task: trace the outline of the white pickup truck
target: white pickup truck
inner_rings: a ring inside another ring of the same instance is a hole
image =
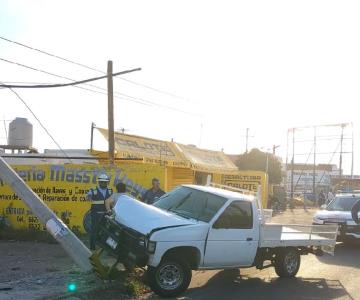
[[[114,209],[116,214],[112,217],[104,217],[98,229],[97,236],[98,244],[126,264],[130,262],[141,267],[147,266],[148,283],[153,291],[163,297],[175,296],[186,290],[190,283],[193,270],[242,268],[254,266],[259,269],[273,266],[280,277],[292,277],[297,274],[300,264],[300,255],[311,253],[321,255],[324,250],[332,250],[336,244],[337,225],[292,225],[266,224],[256,196],[207,186],[182,185],[160,198],[154,205],[148,205],[126,196],[120,198]]]

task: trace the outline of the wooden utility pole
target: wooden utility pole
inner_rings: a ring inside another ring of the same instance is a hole
[[[275,156],[276,154],[276,149],[280,147],[280,145],[273,145],[272,150],[273,155]]]
[[[92,122],[91,125],[91,136],[90,147],[90,151],[94,150],[93,149],[93,135],[95,126],[96,126],[94,122]]]
[[[341,181],[343,173],[342,170],[342,166],[343,150],[343,145],[344,131],[344,127],[347,125],[345,124],[341,124],[341,130],[340,147],[340,152],[339,171],[339,175],[340,181]]]
[[[293,128],[292,131],[293,134],[292,139],[292,153],[291,170],[291,189],[290,202],[290,206],[291,210],[293,207],[294,189],[294,168],[295,150],[295,128]]]
[[[108,151],[108,155],[110,165],[114,164],[115,157],[114,126],[114,118],[113,91],[113,65],[112,61],[108,61],[107,68],[107,77],[108,99],[108,140],[109,144]]]
[[[248,144],[249,132],[249,128],[246,128],[246,153],[248,153]]]
[[[351,123],[352,136],[351,137],[352,144],[351,157],[351,179],[353,179],[353,175],[354,161],[354,138],[353,123]]]
[[[314,154],[313,159],[313,186],[312,188],[314,197],[316,194],[316,126],[314,126],[314,130],[313,147]]]

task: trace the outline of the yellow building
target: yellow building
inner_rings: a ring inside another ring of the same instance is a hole
[[[155,177],[159,178],[163,189],[169,191],[180,184],[206,184],[209,180],[215,183],[226,185],[248,190],[257,191],[258,187],[262,186],[262,203],[265,208],[267,204],[267,180],[265,172],[249,171],[239,171],[229,158],[223,152],[200,149],[192,146],[124,134],[116,133],[115,137],[116,159],[116,166],[108,166],[108,152],[93,151],[92,156],[82,160],[73,159],[73,163],[69,163],[69,159],[54,159],[36,158],[30,159],[30,155],[26,159],[14,157],[6,159],[19,175],[60,218],[75,232],[85,232],[89,230],[89,217],[90,203],[85,196],[89,189],[97,185],[97,176],[105,172],[110,178],[110,187],[114,188],[117,182],[121,181],[125,183],[129,192],[138,199],[151,185],[151,179]],[[0,217],[5,217],[13,228],[44,230],[39,221],[13,191],[10,187],[0,180]],[[100,129],[101,133],[106,137],[107,130]]]
[[[210,175],[211,182],[248,190],[255,191],[261,186],[262,192],[262,204],[266,208],[268,190],[267,177],[265,172],[257,171],[239,171],[233,162],[222,152],[203,149],[198,148],[192,145],[186,145],[178,143],[158,140],[115,132],[115,139],[116,159],[130,159],[139,162],[156,164],[164,168],[163,188],[168,191],[181,184],[196,184],[205,185]],[[106,140],[109,132],[105,129],[98,129]],[[96,153],[106,161],[108,154],[98,152]]]

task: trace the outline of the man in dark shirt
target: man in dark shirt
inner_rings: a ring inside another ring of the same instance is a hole
[[[321,190],[319,194],[318,201],[318,205],[321,206],[324,204],[325,204],[326,200],[326,198],[323,190]]]
[[[151,204],[155,203],[158,199],[159,198],[165,194],[165,193],[160,187],[160,183],[159,179],[155,178],[153,178],[152,181],[152,188],[146,191],[143,197],[142,198],[143,202],[148,203],[146,204]]]

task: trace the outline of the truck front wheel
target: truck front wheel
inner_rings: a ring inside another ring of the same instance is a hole
[[[173,258],[169,257],[164,259],[157,267],[149,267],[147,273],[147,280],[149,285],[153,292],[163,297],[173,297],[178,295],[185,291],[188,287],[191,281],[192,273],[190,267],[183,261],[177,258]]]
[[[287,278],[291,277],[295,277],[299,269],[300,265],[300,255],[299,251],[293,248],[289,248],[281,251],[276,255],[275,262],[275,271],[278,276],[281,277]]]

